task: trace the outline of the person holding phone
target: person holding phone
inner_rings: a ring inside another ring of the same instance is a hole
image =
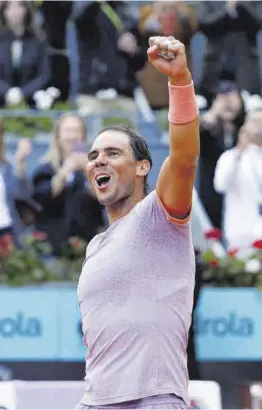
[[[36,229],[46,233],[52,246],[54,255],[60,255],[63,245],[70,236],[77,236],[89,242],[92,238],[103,225],[103,215],[102,208],[89,191],[85,174],[85,169],[87,161],[86,147],[87,139],[87,130],[84,122],[80,117],[73,114],[66,114],[60,118],[56,124],[48,152],[40,164],[35,170],[33,174],[33,195],[35,200],[42,205],[42,211],[37,215],[36,224]]]
[[[229,247],[235,247],[243,249],[251,247],[253,242],[261,239],[262,235],[262,169],[261,165],[262,161],[262,109],[250,111],[243,126],[240,130],[238,140],[236,147],[229,150],[222,154],[217,163],[214,178],[214,186],[216,191],[224,195],[224,228],[226,241]]]

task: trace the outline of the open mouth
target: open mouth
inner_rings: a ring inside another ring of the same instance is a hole
[[[102,175],[98,175],[95,179],[96,184],[98,188],[104,188],[109,184],[111,177],[109,175],[105,174],[100,174]]]

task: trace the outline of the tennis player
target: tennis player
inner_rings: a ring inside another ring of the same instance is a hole
[[[87,347],[85,387],[84,395],[77,409],[189,409],[187,360],[186,349],[192,311],[195,265],[190,223],[193,187],[199,153],[199,136],[198,111],[191,74],[188,68],[184,45],[172,37],[152,37],[149,43],[148,58],[155,68],[169,77],[170,104],[168,117],[170,125],[169,155],[162,165],[155,190],[148,193],[147,177],[152,165],[152,160],[145,140],[129,128],[122,126],[110,126],[99,133],[88,155],[87,173],[90,184],[99,202],[106,207],[110,225],[106,231],[96,236],[88,246],[86,258],[78,285],[78,295],[85,343]]]

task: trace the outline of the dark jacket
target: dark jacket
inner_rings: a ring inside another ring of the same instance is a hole
[[[142,68],[146,61],[146,56],[142,49],[136,55],[132,56],[118,50],[117,43],[120,33],[124,31],[132,32],[139,41],[139,38],[136,21],[133,19],[132,14],[128,14],[128,5],[124,4],[126,2],[109,2],[111,7],[115,10],[120,19],[122,28],[117,27],[102,10],[100,2],[86,1],[77,1],[74,6],[75,10],[74,15],[76,27],[79,50],[79,93],[86,94],[93,94],[102,89],[114,88],[121,95],[132,97],[134,88],[138,85],[134,73]]]
[[[26,31],[24,35],[21,39],[22,43],[22,52],[20,64],[15,71],[11,57],[12,43],[17,39],[12,32],[8,31],[0,36],[0,99],[3,99],[7,91],[12,87],[20,87],[23,93],[26,98],[32,97],[35,92],[40,89],[43,89],[48,82],[50,74],[50,67],[46,44],[38,39],[36,36]]]
[[[259,55],[256,38],[257,34],[261,27],[262,17],[262,3],[251,1],[238,1],[236,8],[236,14],[230,13],[227,8],[227,2],[223,1],[206,1],[204,2],[199,2],[198,10],[199,24],[199,29],[207,38],[207,42],[203,65],[203,73],[199,92],[204,95],[210,100],[218,91],[220,79],[227,79],[236,81],[238,89],[260,94],[261,86],[261,75],[259,63]]]
[[[219,121],[217,124],[210,129],[206,129],[200,122],[200,124],[201,155],[200,156],[198,170],[199,180],[198,193],[208,215],[213,225],[217,228],[221,229],[222,215],[223,197],[214,190],[213,182],[216,164],[219,158],[225,150],[224,139],[224,130],[222,122]]]
[[[53,2],[48,0],[42,1],[40,10],[43,13],[44,19],[43,27],[47,37],[47,40],[50,46],[57,50],[64,50],[67,48],[66,41],[66,32],[67,22],[69,18],[72,11],[72,1],[57,1]]]
[[[66,101],[68,99],[70,87],[70,69],[69,54],[67,51],[67,23],[72,11],[72,1],[49,1],[42,1],[41,7],[40,9],[44,17],[43,27],[46,34],[50,52],[51,62],[51,72],[50,85],[59,89],[61,93],[58,100]]]
[[[89,192],[85,175],[81,171],[76,172],[72,181],[68,182],[62,192],[55,197],[52,196],[51,189],[51,180],[55,173],[54,168],[48,163],[38,166],[32,176],[33,186],[33,197],[43,208],[41,212],[37,214],[36,221],[36,229],[47,233],[55,255],[59,255],[61,251],[63,243],[65,243],[70,236],[77,236],[89,242],[97,232],[98,228],[103,225],[103,209],[94,197]]]

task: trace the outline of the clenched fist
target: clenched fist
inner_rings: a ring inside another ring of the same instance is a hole
[[[184,44],[179,41],[173,37],[160,37],[150,37],[149,42],[149,47],[147,52],[149,60],[156,69],[169,77],[171,83],[175,85],[183,85],[187,84],[191,82],[191,75],[188,69],[185,48]]]

